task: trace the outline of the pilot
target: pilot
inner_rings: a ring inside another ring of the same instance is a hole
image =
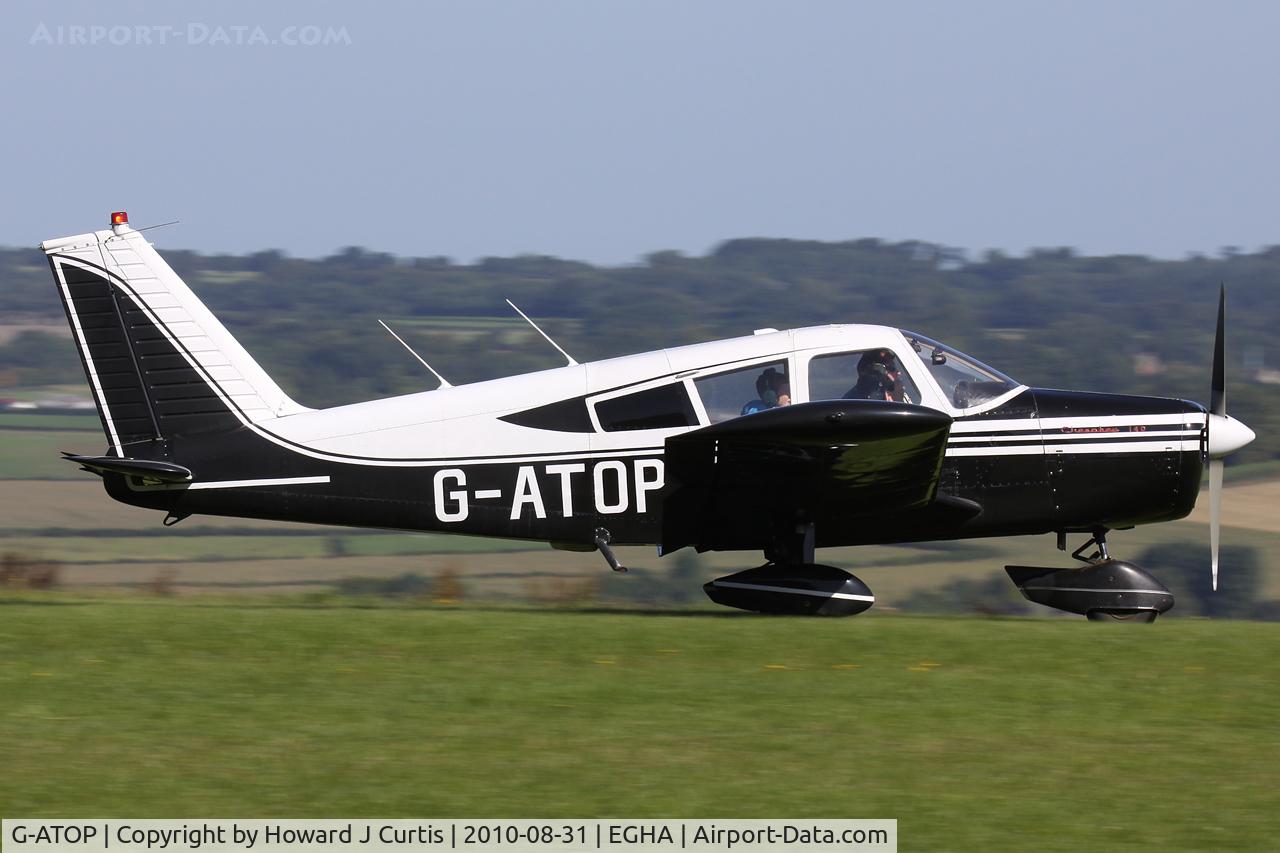
[[[878,349],[864,353],[857,364],[858,381],[842,398],[847,399],[865,399],[904,402],[911,402],[905,391],[904,384],[901,380],[901,371],[892,352],[886,349]]]
[[[791,405],[791,395],[789,383],[785,374],[779,373],[773,366],[765,369],[756,381],[757,398],[750,401],[742,407],[740,414],[745,415],[755,413],[780,406]]]

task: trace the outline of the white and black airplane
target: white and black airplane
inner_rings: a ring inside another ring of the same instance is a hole
[[[1206,460],[1210,460],[1215,585],[1222,457],[1252,441],[1253,431],[1225,413],[1222,305],[1220,301],[1210,408],[1182,400],[1029,388],[964,354],[912,331],[873,325],[832,325],[755,334],[554,369],[320,410],[293,402],[120,213],[112,214],[110,229],[43,242],[109,443],[102,455],[65,455],[103,478],[108,494],[125,503],[166,512],[165,523],[204,514],[537,540],[568,550],[598,550],[619,570],[612,544],[657,544],[664,553],[680,548],[763,551],[767,564],[707,583],[708,596],[719,603],[762,612],[849,615],[872,605],[872,592],[850,573],[814,563],[818,547],[1053,533],[1064,551],[1068,533],[1088,534],[1077,569],[1007,567],[1027,599],[1097,619],[1152,620],[1174,602],[1156,578],[1108,554],[1106,532],[1184,517],[1195,505]]]

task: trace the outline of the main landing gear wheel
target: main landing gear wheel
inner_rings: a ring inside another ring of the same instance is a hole
[[[1088,621],[1150,623],[1155,622],[1158,616],[1158,612],[1154,610],[1091,610],[1086,614]]]
[[[769,564],[713,580],[704,585],[704,590],[710,599],[717,604],[765,614],[840,617],[855,615],[869,609],[874,604],[874,594],[859,578],[838,568],[816,564]]]

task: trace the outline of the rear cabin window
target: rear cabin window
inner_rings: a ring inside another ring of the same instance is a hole
[[[777,361],[696,379],[694,383],[712,424],[790,403],[790,384],[785,361]]]
[[[658,387],[596,402],[595,410],[602,429],[607,432],[684,427],[697,425],[697,418],[683,382]]]

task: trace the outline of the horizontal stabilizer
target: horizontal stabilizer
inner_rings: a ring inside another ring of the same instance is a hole
[[[140,478],[150,481],[166,483],[181,483],[191,481],[193,476],[190,470],[180,465],[161,461],[149,460],[141,460],[104,456],[88,456],[78,455],[63,451],[64,459],[77,463],[86,470],[99,474],[110,473]]]

